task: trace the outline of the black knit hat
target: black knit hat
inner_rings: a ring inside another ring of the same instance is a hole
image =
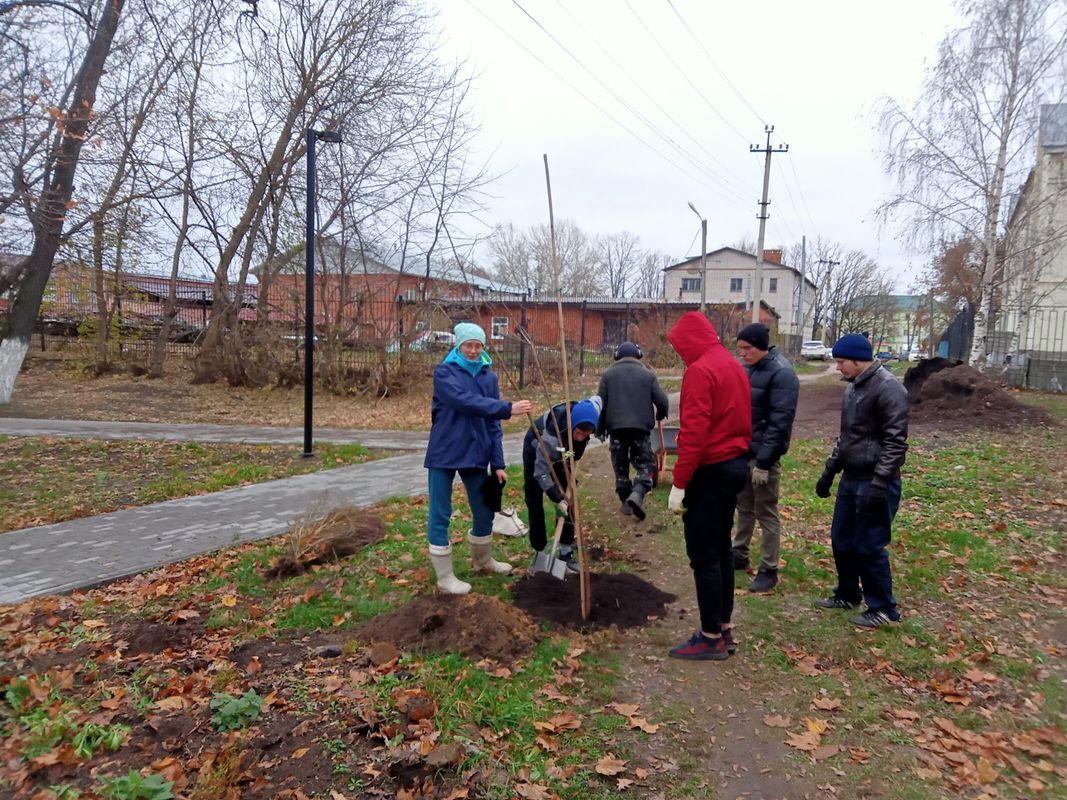
[[[737,341],[744,341],[750,344],[757,349],[763,351],[768,351],[770,346],[769,339],[769,329],[761,323],[752,323],[742,329],[737,336]]]
[[[642,359],[642,353],[638,345],[632,342],[624,341],[617,348],[614,355],[615,361],[627,357]]]

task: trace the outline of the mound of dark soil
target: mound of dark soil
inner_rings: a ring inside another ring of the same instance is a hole
[[[645,626],[650,620],[665,616],[667,605],[676,599],[675,595],[664,592],[640,578],[629,573],[590,575],[590,616],[588,620],[581,619],[580,582],[576,576],[562,581],[545,573],[534,573],[512,584],[511,591],[516,606],[534,618],[547,620],[577,630],[601,629],[613,626],[623,629]]]
[[[502,662],[511,662],[527,654],[540,637],[537,625],[522,611],[496,598],[477,595],[456,596],[448,595],[424,595],[416,598],[410,603],[390,613],[376,617],[357,630],[357,636],[367,642],[390,642],[400,649],[458,653],[475,660],[487,658]]]
[[[918,404],[923,384],[930,376],[945,369],[950,369],[963,363],[958,360],[936,357],[936,358],[920,360],[915,367],[911,367],[906,371],[903,381],[904,385],[908,392],[909,398],[912,404]]]
[[[945,362],[926,367],[927,362],[909,370],[904,380],[913,405],[911,415],[912,422],[955,427],[1009,428],[1024,425],[1052,426],[1054,422],[1046,411],[1019,402],[1007,391],[971,367],[944,359],[934,359],[930,362]]]

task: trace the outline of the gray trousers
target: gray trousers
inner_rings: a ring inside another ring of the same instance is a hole
[[[760,569],[778,569],[781,535],[781,526],[778,503],[781,469],[780,464],[776,462],[769,470],[769,480],[765,485],[755,486],[749,480],[737,498],[737,524],[732,544],[734,552],[747,559],[757,520],[759,521],[761,533],[760,540],[761,548]],[[750,462],[750,467],[755,468],[755,462]]]

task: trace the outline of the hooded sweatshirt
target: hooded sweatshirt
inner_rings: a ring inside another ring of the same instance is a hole
[[[677,440],[678,454],[673,473],[673,485],[681,489],[686,487],[698,466],[723,462],[747,454],[752,434],[750,386],[747,374],[735,358],[721,343],[710,321],[699,312],[688,312],[681,317],[668,334],[668,340],[687,365],[682,382],[680,404],[680,428]]]

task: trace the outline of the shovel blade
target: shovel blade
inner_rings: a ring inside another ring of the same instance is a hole
[[[530,570],[531,574],[541,572],[549,573],[554,577],[561,580],[565,580],[567,569],[567,563],[551,554],[542,552],[536,554],[531,565]]]

